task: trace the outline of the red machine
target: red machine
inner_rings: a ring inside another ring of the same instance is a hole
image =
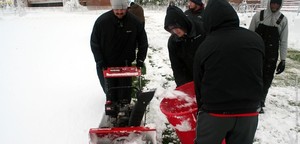
[[[106,92],[108,93],[111,91],[121,89],[132,89],[136,96],[136,102],[122,103],[123,102],[118,103],[112,107],[106,107],[106,111],[108,108],[109,110],[114,109],[113,115],[108,115],[104,114],[101,122],[98,128],[91,128],[89,132],[90,138],[90,144],[110,144],[127,143],[150,144],[156,144],[156,129],[154,128],[146,127],[146,121],[142,120],[145,114],[146,108],[149,103],[152,99],[154,95],[155,91],[142,92],[141,85],[141,69],[134,67],[110,67],[103,71],[104,77],[105,79],[110,78],[116,78],[137,77],[138,86],[128,86],[112,87]]]

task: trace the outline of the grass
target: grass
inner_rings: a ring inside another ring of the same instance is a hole
[[[273,86],[296,86],[296,84],[297,82],[299,87],[300,73],[300,51],[289,49],[287,53],[286,65],[285,70],[284,72],[278,75],[275,74],[274,79],[272,85]]]
[[[300,62],[300,51],[294,50],[288,50],[287,57],[292,60],[295,61]]]

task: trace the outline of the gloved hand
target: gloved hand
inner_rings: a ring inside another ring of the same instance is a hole
[[[140,68],[144,67],[144,62],[141,60],[137,60],[136,65],[136,66]]]
[[[276,74],[279,74],[283,72],[285,68],[285,60],[281,60],[277,67],[276,72]]]

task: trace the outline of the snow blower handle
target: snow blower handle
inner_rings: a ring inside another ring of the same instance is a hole
[[[103,70],[103,74],[105,78],[115,78],[132,77],[137,77],[141,76],[141,69],[137,67],[133,66],[127,67],[128,66],[124,67],[108,67],[107,69]]]

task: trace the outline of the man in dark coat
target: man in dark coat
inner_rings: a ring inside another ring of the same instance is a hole
[[[195,56],[194,67],[194,79],[196,96],[198,107],[198,113],[195,144],[214,144],[221,143],[225,137],[226,143],[235,144],[252,144],[258,123],[258,113],[263,91],[263,72],[264,42],[260,36],[256,33],[239,26],[239,19],[237,14],[227,0],[209,0],[204,12],[203,18],[204,22],[204,27],[207,35],[204,41],[198,49]]]
[[[196,51],[198,47],[204,39],[204,32],[195,22],[191,20],[184,14],[182,10],[175,6],[169,6],[166,15],[165,20],[165,24],[164,28],[173,35],[169,36],[168,44],[169,56],[173,73],[177,87],[193,80],[193,66],[194,56]]]
[[[121,101],[130,102],[131,98],[130,90],[116,90],[108,92],[111,87],[126,86],[130,86],[132,82],[130,78],[109,78],[105,81],[103,75],[102,70],[108,67],[116,67],[131,66],[134,61],[136,61],[136,66],[141,68],[146,57],[148,46],[147,36],[144,28],[142,23],[132,14],[127,12],[128,2],[127,0],[111,0],[112,10],[109,11],[101,15],[96,21],[94,25],[92,33],[90,42],[92,51],[93,52],[97,67],[97,72],[101,85],[103,89],[106,94],[107,104]],[[138,49],[137,54],[136,49]]]

